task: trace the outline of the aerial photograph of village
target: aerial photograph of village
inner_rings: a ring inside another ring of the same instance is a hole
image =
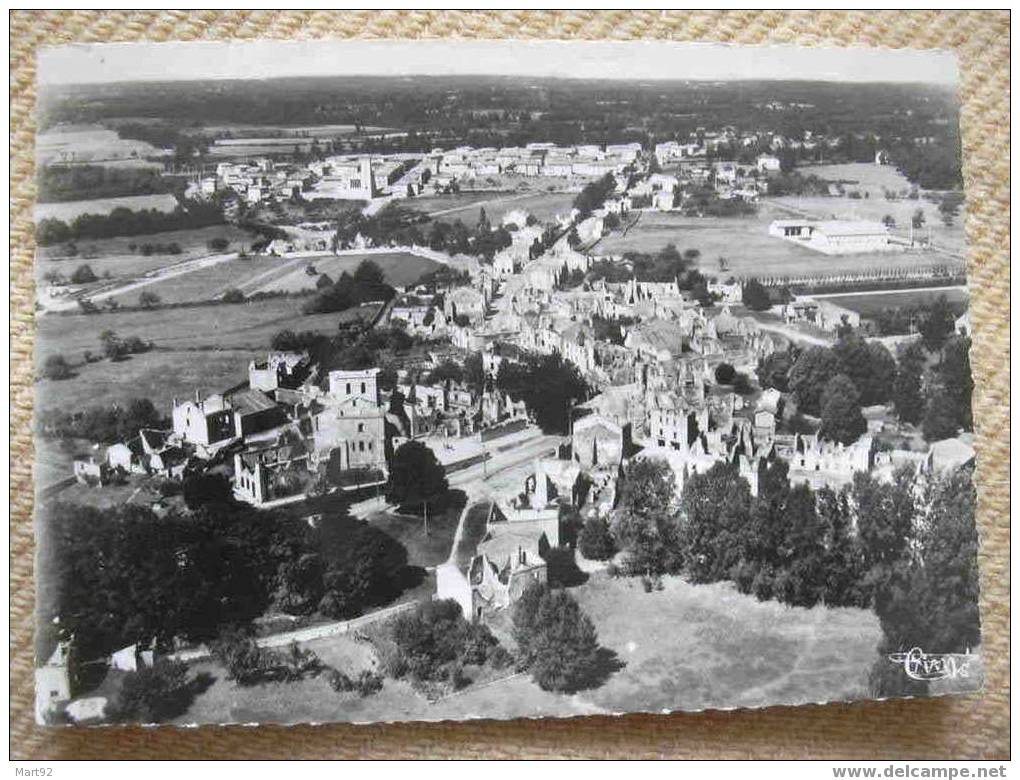
[[[677,64],[650,75],[486,71],[484,58],[454,57],[461,71],[414,70],[414,56],[390,57],[379,71],[269,70],[203,75],[201,58],[177,57],[162,78],[41,62],[37,116],[35,478],[37,555],[36,718],[45,725],[360,722],[588,715],[734,708],[966,692],[981,687],[970,338],[957,94],[952,77],[849,78],[824,70],[779,78],[761,70],[686,78],[679,46]],[[164,55],[138,44],[137,59]]]

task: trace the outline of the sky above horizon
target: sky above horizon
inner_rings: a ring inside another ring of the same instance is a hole
[[[434,40],[338,40],[77,44],[39,49],[37,74],[39,85],[90,84],[130,81],[180,81],[210,79],[258,79],[311,76],[503,75],[529,77],[650,80],[666,79],[687,80],[813,80],[847,82],[919,82],[955,86],[959,71],[953,52],[933,50],[756,46],[658,41],[590,41]]]

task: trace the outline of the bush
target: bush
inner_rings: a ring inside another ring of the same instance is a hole
[[[224,292],[221,299],[224,303],[242,303],[247,299],[243,292],[236,288],[231,288]]]
[[[313,652],[302,649],[293,641],[285,652],[280,652],[258,647],[254,639],[238,631],[233,631],[225,634],[213,643],[211,649],[213,656],[226,667],[228,678],[244,686],[270,681],[294,681],[319,674],[325,667]]]
[[[229,248],[230,244],[229,240],[223,237],[211,238],[207,243],[207,248],[216,253],[223,253]]]
[[[139,297],[139,305],[144,308],[150,308],[160,303],[161,299],[158,295],[150,291],[143,291]]]
[[[186,712],[197,692],[195,682],[188,679],[188,668],[186,664],[175,660],[168,659],[158,661],[151,667],[140,669],[127,675],[111,704],[108,716],[113,722],[154,723],[168,720]]]
[[[83,264],[85,265],[78,266],[72,274],[70,278],[71,283],[76,284],[86,284],[94,282],[98,280],[98,278],[88,264]]]
[[[70,378],[73,374],[71,368],[62,355],[51,355],[44,362],[41,373],[44,378],[52,380],[61,380]]]
[[[362,670],[354,680],[343,672],[333,669],[328,674],[327,680],[331,688],[338,693],[356,692],[360,698],[364,698],[380,691],[383,686],[383,676],[370,670]]]
[[[448,681],[455,685],[464,665],[481,665],[488,663],[498,668],[508,664],[509,656],[485,625],[468,623],[462,615],[460,606],[452,600],[438,600],[421,605],[412,613],[399,616],[394,622],[392,634],[396,649],[394,656],[388,662],[389,671],[395,678],[410,674],[417,682]]]

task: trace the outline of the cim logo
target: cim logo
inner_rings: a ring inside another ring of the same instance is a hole
[[[965,678],[970,676],[969,665],[977,657],[968,652],[963,654],[927,654],[920,647],[915,647],[907,652],[894,653],[887,656],[891,662],[902,666],[907,676],[914,680],[925,681]]]

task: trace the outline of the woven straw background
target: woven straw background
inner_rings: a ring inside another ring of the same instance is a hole
[[[1001,758],[1009,756],[1009,127],[1009,12],[358,12],[254,12],[220,11],[124,12],[12,12],[11,17],[11,393],[11,756],[54,759],[209,758],[555,757],[846,758]],[[976,406],[984,648],[987,671],[986,690],[982,696],[675,715],[364,726],[149,728],[46,730],[33,726],[32,623],[31,438],[33,314],[31,206],[33,202],[33,125],[35,49],[41,45],[93,41],[253,38],[258,37],[301,39],[358,37],[581,38],[708,40],[750,44],[787,43],[952,49],[960,58],[964,168],[969,207],[967,219]]]

